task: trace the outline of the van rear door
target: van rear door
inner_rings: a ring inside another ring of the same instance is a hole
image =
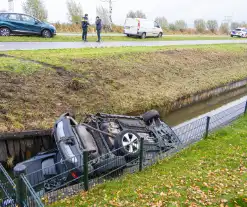
[[[124,34],[131,35],[137,35],[138,29],[138,19],[132,18],[127,18],[125,22],[124,29]]]

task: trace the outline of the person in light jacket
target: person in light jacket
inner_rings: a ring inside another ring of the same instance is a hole
[[[101,37],[102,23],[101,19],[100,19],[98,15],[96,18],[96,28],[98,40],[96,41],[99,42],[101,41]]]

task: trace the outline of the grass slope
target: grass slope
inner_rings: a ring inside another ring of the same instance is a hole
[[[4,56],[0,57],[0,61],[4,63],[0,70],[5,71],[0,73],[0,131],[15,131],[35,129],[42,129],[51,127],[58,116],[66,111],[74,111],[79,118],[84,114],[90,112],[122,113],[124,114],[135,111],[142,111],[164,105],[164,110],[169,111],[170,104],[180,97],[219,86],[219,85],[247,77],[247,64],[246,45],[239,45],[234,45],[193,46],[175,47],[136,47],[132,48],[126,47],[118,48],[50,50],[5,52],[4,54],[13,56],[8,59]]]
[[[165,36],[162,38],[148,38],[144,39],[144,40],[139,38],[122,36],[122,37],[115,36],[109,37],[111,36],[103,36],[102,39],[104,41],[165,41],[186,40],[225,40],[232,39],[231,37],[211,36]],[[60,36],[58,35],[50,39],[32,36],[28,37],[29,36],[16,36],[4,37],[0,37],[0,42],[79,42],[82,40],[81,36]],[[93,37],[89,35],[88,38],[89,41],[93,41],[93,42],[97,40],[97,37]]]
[[[76,207],[97,206],[130,206],[150,206],[154,207],[169,206],[247,206],[247,185],[246,181],[247,177],[247,155],[246,151],[247,145],[247,117],[243,117],[231,126],[220,130],[206,139],[184,150],[173,157],[166,159],[147,169],[143,172],[125,176],[118,180],[108,182],[95,187],[87,193],[83,192],[74,197],[63,200],[53,205],[53,207],[61,207],[71,205]]]

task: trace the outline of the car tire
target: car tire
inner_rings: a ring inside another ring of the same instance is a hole
[[[160,115],[158,111],[156,110],[153,110],[149,111],[143,114],[142,117],[145,123],[147,124],[151,123],[149,122],[156,118],[160,118]]]
[[[131,130],[123,130],[123,131],[119,133],[116,137],[114,142],[115,152],[118,155],[124,156],[127,158],[135,158],[139,156],[140,150],[140,136],[135,132]]]
[[[51,38],[52,36],[52,34],[50,30],[45,29],[45,30],[42,31],[42,37],[47,38]]]
[[[161,33],[163,32],[160,32],[157,37],[160,38],[161,38],[163,34]]]
[[[232,34],[231,37],[234,37]]]
[[[1,27],[3,28],[0,28],[0,36],[10,36],[11,32],[9,28],[5,27]]]
[[[130,37],[129,33],[128,35],[127,33],[127,37]]]
[[[146,33],[144,32],[143,34],[142,32],[141,39],[145,39],[146,37]]]

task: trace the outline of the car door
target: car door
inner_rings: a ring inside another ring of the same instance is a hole
[[[40,34],[41,32],[41,26],[39,21],[32,17],[27,15],[22,14],[20,15],[21,19],[21,23],[24,31],[25,30],[27,33]]]
[[[153,36],[158,36],[158,35],[160,31],[160,30],[159,26],[157,22],[154,22],[153,32]]]
[[[20,16],[19,14],[11,13],[9,14],[5,17],[4,21],[9,28],[10,26],[10,28],[12,32],[17,32],[18,34],[21,30],[20,20]]]

